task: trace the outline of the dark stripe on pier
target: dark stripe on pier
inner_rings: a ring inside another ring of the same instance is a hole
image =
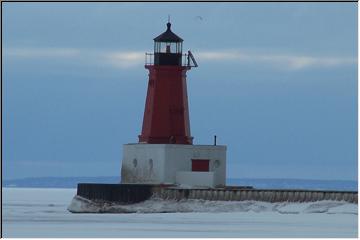
[[[178,200],[185,199],[198,199],[220,201],[241,201],[248,200],[272,202],[309,202],[325,200],[329,200],[344,201],[354,203],[358,203],[358,193],[354,191],[335,191],[284,189],[256,189],[237,187],[209,189],[183,189],[174,187],[170,185],[136,184],[103,184],[82,183],[78,184],[77,195],[87,199],[99,202],[113,202],[127,204],[135,203],[145,201],[153,196],[164,199],[174,199]]]

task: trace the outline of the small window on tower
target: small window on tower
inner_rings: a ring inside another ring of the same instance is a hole
[[[149,168],[151,172],[153,169],[153,159],[149,159]]]
[[[219,160],[215,160],[214,163],[213,167],[214,165],[214,169],[215,169],[220,167],[220,161]]]

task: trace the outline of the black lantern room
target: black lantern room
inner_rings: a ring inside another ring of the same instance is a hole
[[[155,38],[154,39],[154,65],[170,65],[181,66],[182,62],[182,45],[183,39],[178,36],[171,31],[171,23],[167,22],[167,30],[163,33]]]

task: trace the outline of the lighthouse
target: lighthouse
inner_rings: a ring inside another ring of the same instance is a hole
[[[183,53],[183,39],[172,31],[170,21],[166,26],[166,31],[154,38],[154,53],[145,53],[145,68],[149,73],[146,99],[141,133],[138,137],[138,143],[131,143],[123,145],[123,154],[121,170],[121,183],[171,184],[196,187],[218,187],[225,186],[226,172],[226,146],[220,145],[194,145],[190,129],[190,122],[187,89],[187,72],[198,65],[191,52]]]
[[[153,197],[160,199],[191,199],[239,201],[247,200],[277,202],[308,202],[326,200],[342,200],[354,203],[358,203],[358,191],[339,191],[335,190],[319,191],[300,189],[257,189],[251,186],[226,186],[226,145],[216,145],[216,136],[212,145],[203,145],[195,144],[190,129],[189,103],[187,93],[187,73],[198,65],[190,51],[183,53],[183,39],[173,32],[168,21],[165,32],[154,38],[154,52],[145,54],[145,68],[148,72],[148,80],[142,126],[138,136],[138,142],[123,145],[123,153],[121,167],[121,183],[78,183],[77,194],[68,208],[70,212],[79,213],[130,212],[135,208],[124,205],[142,202]],[[204,87],[207,92],[212,90]],[[211,108],[211,106],[204,105],[203,107]],[[119,203],[123,207],[116,207]],[[207,116],[203,116],[205,121]],[[162,213],[164,208],[160,208]]]

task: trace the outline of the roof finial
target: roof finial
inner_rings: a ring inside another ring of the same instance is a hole
[[[167,30],[170,30],[171,25],[170,20],[170,15],[168,15],[168,21],[167,26]]]

